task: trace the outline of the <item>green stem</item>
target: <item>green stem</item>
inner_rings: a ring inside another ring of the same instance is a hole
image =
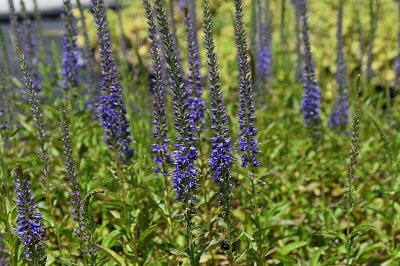
[[[350,265],[350,261],[352,254],[352,250],[351,237],[350,233],[351,233],[350,225],[351,227],[351,214],[352,210],[351,206],[353,203],[353,198],[352,200],[353,194],[353,181],[352,183],[353,175],[353,171],[351,166],[349,170],[348,185],[349,187],[347,203],[347,226],[346,245],[346,255],[347,259],[346,261],[346,265]]]
[[[117,152],[114,152],[114,157],[116,165],[117,174],[119,178],[122,196],[123,210],[123,216],[125,220],[126,221],[130,221],[130,218],[128,214],[127,207],[127,194],[124,186],[126,182],[124,182],[126,178],[124,173],[122,169],[121,168],[121,162],[118,156]],[[137,265],[141,266],[140,262],[139,255],[136,243],[137,236],[136,232],[136,228],[135,227],[135,232],[133,233],[129,230],[126,231],[129,232],[130,237],[132,240],[132,248],[133,248],[137,264]],[[118,149],[114,149],[115,151]]]

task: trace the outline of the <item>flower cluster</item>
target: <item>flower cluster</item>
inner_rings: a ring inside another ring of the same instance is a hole
[[[213,37],[209,0],[204,0],[203,5],[204,35],[204,41],[206,50],[208,68],[209,73],[211,105],[212,126],[210,127],[214,130],[214,134],[210,140],[212,144],[209,165],[212,171],[211,178],[220,186],[219,198],[218,205],[224,205],[225,209],[225,215],[229,216],[230,201],[232,196],[233,184],[231,174],[231,169],[235,158],[232,153],[233,149],[231,142],[231,138],[227,136],[228,130],[228,123],[226,109],[222,101],[222,95],[219,70],[218,71],[217,55],[215,51],[215,47]]]
[[[344,50],[344,41],[342,29],[343,13],[343,3],[341,3],[338,14],[337,37],[337,73],[336,78],[338,86],[338,94],[336,103],[334,107],[330,116],[329,125],[331,128],[335,128],[340,129],[341,132],[344,132],[346,127],[348,123],[348,109],[349,107],[347,102],[348,94],[347,90],[346,73],[346,66]]]
[[[182,200],[187,201],[194,198],[192,192],[198,188],[197,168],[194,163],[197,158],[197,150],[194,143],[198,140],[194,135],[195,128],[191,115],[188,111],[189,107],[187,100],[187,89],[183,77],[177,54],[175,41],[172,35],[163,4],[163,0],[154,0],[156,14],[164,46],[169,75],[171,80],[171,87],[173,94],[173,109],[175,122],[174,127],[179,134],[176,138],[177,143],[175,146],[176,150],[173,152],[175,161],[174,162],[175,168],[173,172],[173,186],[176,193],[176,200],[180,201]]]
[[[152,74],[153,74],[152,84],[153,110],[154,117],[153,124],[157,128],[153,131],[153,135],[157,142],[151,145],[152,153],[155,154],[154,161],[163,167],[163,174],[168,174],[168,170],[164,167],[164,163],[172,163],[172,156],[168,152],[168,144],[171,140],[167,138],[168,130],[166,120],[166,115],[164,98],[165,92],[163,82],[163,74],[161,54],[159,43],[157,37],[157,30],[151,5],[149,0],[144,0],[143,2],[149,27],[148,28],[148,32],[150,48],[153,66]],[[161,168],[157,166],[155,169],[156,172],[160,172]]]
[[[256,23],[257,27],[257,34],[258,34],[256,42],[257,57],[256,58],[256,72],[255,83],[258,96],[260,102],[265,103],[265,93],[269,91],[269,85],[272,75],[272,31],[270,17],[269,0],[265,1],[265,7],[262,5],[261,0],[257,0],[256,3],[257,15],[257,19]],[[264,12],[265,16],[262,16]]]
[[[81,189],[79,184],[78,175],[75,165],[75,160],[73,156],[72,149],[72,145],[69,131],[68,126],[68,121],[64,104],[60,103],[60,112],[61,114],[60,119],[61,137],[62,135],[63,151],[64,161],[65,167],[67,171],[67,178],[69,182],[71,189],[70,197],[73,208],[71,212],[72,213],[72,217],[74,221],[78,221],[80,217],[79,216],[79,209],[82,202],[80,195]]]
[[[303,27],[302,30],[304,49],[304,65],[303,88],[305,89],[305,93],[303,95],[302,105],[303,115],[307,126],[316,127],[320,124],[320,93],[317,80],[316,78],[315,67],[311,50],[310,34],[308,18],[308,0],[302,0],[302,9],[301,7]]]
[[[97,31],[99,41],[100,57],[102,80],[102,90],[106,93],[100,97],[100,105],[98,109],[99,116],[102,122],[102,125],[105,131],[105,140],[110,149],[116,152],[118,157],[124,162],[129,162],[134,154],[134,150],[130,147],[132,142],[129,121],[126,117],[127,112],[125,106],[122,93],[122,89],[119,83],[118,74],[112,53],[109,31],[107,25],[105,9],[103,0],[91,0]]]
[[[186,37],[188,48],[188,61],[189,65],[188,86],[188,95],[189,111],[192,116],[192,123],[200,128],[204,125],[204,106],[205,104],[204,99],[202,99],[203,88],[202,81],[203,78],[200,72],[200,64],[199,51],[197,39],[197,35],[194,28],[193,23],[193,19],[190,12],[186,12],[184,20],[185,27]]]
[[[253,95],[251,83],[249,56],[247,47],[246,34],[244,26],[243,15],[242,0],[235,0],[235,5],[236,9],[235,16],[235,22],[236,42],[238,54],[239,70],[239,86],[240,96],[239,100],[240,104],[239,117],[240,128],[238,144],[239,144],[239,151],[242,152],[242,167],[250,167],[251,173],[253,173],[253,168],[259,166],[260,163],[256,157],[259,152],[258,148],[259,142],[253,138],[257,135],[257,130],[254,124],[256,117],[254,114],[255,111],[255,107],[253,103]]]
[[[91,213],[89,210],[89,203],[91,197],[98,193],[104,193],[104,190],[100,189],[96,189],[89,192],[83,198],[81,202],[79,213],[80,214],[79,225],[80,238],[83,240],[83,244],[85,251],[91,256],[92,264],[96,260],[96,256],[100,248],[96,244],[94,230],[93,217],[91,217]]]
[[[76,88],[78,84],[78,62],[77,55],[78,53],[76,41],[76,23],[72,15],[72,5],[70,0],[63,0],[64,7],[64,30],[65,28],[64,37],[64,53],[62,61],[63,86],[65,90],[68,90]]]
[[[26,95],[28,95],[29,102],[32,115],[34,122],[35,120],[36,133],[36,137],[39,141],[39,146],[37,150],[37,154],[41,161],[43,167],[41,171],[45,177],[41,180],[45,183],[49,184],[50,180],[51,164],[49,161],[48,148],[45,144],[46,138],[46,131],[42,117],[42,113],[40,107],[38,96],[38,92],[33,82],[29,71],[27,67],[24,54],[17,47],[17,53],[20,60],[20,67],[23,78],[23,82],[25,86]]]
[[[42,215],[36,210],[38,205],[34,203],[35,197],[31,195],[30,185],[28,181],[28,176],[24,174],[20,165],[15,166],[15,173],[14,177],[15,189],[17,196],[16,204],[18,208],[18,213],[17,226],[15,230],[18,234],[18,236],[21,240],[26,260],[29,261],[30,265],[45,265],[46,257],[44,254],[44,247],[42,242],[45,237],[45,230],[41,223]]]

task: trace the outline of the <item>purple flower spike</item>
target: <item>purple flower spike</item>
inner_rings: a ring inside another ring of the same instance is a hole
[[[29,261],[30,265],[44,265],[46,261],[46,256],[44,253],[44,247],[42,243],[45,237],[45,230],[41,223],[42,215],[36,210],[38,205],[34,203],[35,196],[31,196],[30,185],[28,181],[28,176],[24,174],[19,164],[15,168],[14,182],[15,184],[15,192],[17,196],[16,204],[18,208],[17,212],[18,212],[17,226],[15,229],[22,243],[23,248],[26,260]]]
[[[290,2],[294,5],[295,11],[295,22],[296,44],[296,68],[295,77],[297,82],[302,83],[303,81],[304,65],[303,61],[302,42],[302,36],[301,27],[302,29],[301,23],[302,25],[301,16],[302,4],[302,0],[293,0]]]
[[[117,70],[112,53],[110,37],[109,31],[107,25],[105,9],[103,0],[91,0],[91,2],[93,9],[94,18],[96,25],[99,42],[102,79],[102,90],[106,93],[100,97],[100,105],[98,109],[99,116],[102,122],[102,125],[105,131],[105,139],[109,149],[115,151],[122,162],[129,162],[134,155],[134,151],[130,146],[132,142],[129,121],[126,117],[126,111],[122,93],[122,89],[119,83]]]
[[[200,63],[199,52],[197,42],[197,35],[194,28],[192,21],[193,21],[190,13],[186,12],[184,21],[188,48],[189,73],[188,78],[188,94],[189,112],[191,113],[193,121],[191,122],[195,125],[201,130],[204,124],[204,106],[205,104],[204,99],[202,99],[203,88],[202,81],[203,78],[200,72]]]
[[[329,127],[339,129],[341,133],[343,133],[348,123],[348,112],[349,104],[347,103],[348,97],[346,77],[346,66],[344,48],[344,41],[342,29],[343,13],[343,4],[341,1],[338,14],[337,37],[337,73],[336,78],[338,86],[338,94],[336,103],[332,110],[330,117],[329,123]]]
[[[269,0],[265,1],[265,6],[262,5],[261,0],[256,0],[257,16],[257,23],[256,21],[257,29],[256,52],[257,52],[256,63],[256,68],[255,87],[260,103],[265,104],[265,99],[266,95],[269,91],[270,83],[272,76],[272,30],[270,18],[270,13]]]
[[[257,158],[257,154],[259,154],[258,147],[258,142],[254,138],[257,134],[257,128],[253,125],[257,117],[254,115],[255,109],[253,102],[253,92],[252,92],[249,57],[246,39],[246,34],[244,26],[243,15],[242,0],[235,0],[235,8],[236,6],[235,19],[236,43],[238,52],[239,72],[239,89],[240,93],[239,100],[240,104],[239,117],[240,128],[238,144],[239,146],[238,150],[242,153],[242,167],[249,167],[252,174],[255,167],[261,165]]]
[[[320,124],[320,93],[317,80],[316,78],[315,67],[311,50],[310,35],[309,25],[308,18],[308,0],[302,0],[302,10],[301,8],[302,15],[303,29],[302,29],[304,49],[304,65],[303,88],[305,89],[305,93],[303,95],[302,105],[303,115],[307,126],[316,127]]]
[[[63,86],[65,90],[68,90],[76,88],[78,84],[78,62],[77,55],[78,53],[76,41],[76,22],[72,15],[72,6],[70,0],[63,0],[64,6],[64,26],[65,30],[64,35],[64,55],[62,61],[63,70],[62,68],[63,80]]]
[[[148,34],[150,42],[150,48],[153,66],[152,74],[153,74],[152,84],[153,110],[154,117],[153,124],[157,129],[153,131],[153,135],[157,142],[151,145],[152,152],[155,156],[154,161],[163,168],[163,174],[168,174],[168,170],[166,168],[165,163],[172,163],[172,156],[168,152],[168,144],[171,140],[167,138],[168,130],[166,120],[165,102],[164,101],[165,91],[163,83],[163,74],[161,54],[159,43],[157,37],[157,30],[151,5],[148,0],[144,0],[143,2],[149,27],[148,28]],[[155,169],[156,172],[160,172],[158,165]]]
[[[182,75],[182,71],[179,63],[175,41],[170,30],[170,26],[164,9],[162,0],[154,0],[155,8],[157,19],[159,25],[165,52],[169,75],[171,80],[171,89],[173,93],[173,100],[174,118],[175,122],[174,127],[179,134],[176,138],[177,143],[175,146],[176,150],[173,152],[175,161],[175,168],[173,172],[173,185],[176,195],[176,200],[184,201],[187,206],[189,200],[195,199],[193,192],[199,188],[197,175],[198,177],[197,169],[194,163],[197,158],[197,152],[195,144],[197,139],[194,135],[195,128],[192,115],[188,112],[189,106],[187,99],[187,89]]]

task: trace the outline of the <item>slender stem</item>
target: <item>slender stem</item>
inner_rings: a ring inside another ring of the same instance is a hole
[[[122,195],[123,211],[123,213],[125,221],[130,221],[130,218],[127,211],[127,194],[124,186],[126,182],[124,182],[126,178],[124,173],[121,167],[121,161],[117,153],[115,151],[114,156],[116,165],[117,174],[119,178]],[[129,233],[132,240],[132,248],[133,248],[137,264],[137,265],[141,266],[140,262],[139,255],[137,248],[136,241],[137,236],[136,234],[136,230],[135,228],[135,233],[133,233],[129,230],[126,231],[129,232]],[[117,149],[113,149],[116,151]]]

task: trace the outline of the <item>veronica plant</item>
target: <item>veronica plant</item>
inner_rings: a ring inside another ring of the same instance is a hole
[[[203,89],[202,80],[203,78],[200,71],[200,62],[198,44],[197,39],[197,35],[195,29],[193,25],[193,19],[190,13],[186,11],[184,20],[188,53],[189,72],[188,79],[188,95],[189,111],[191,115],[192,122],[198,129],[200,132],[204,124],[204,101],[202,98]]]
[[[80,194],[81,194],[81,190],[78,178],[78,174],[76,169],[71,140],[69,131],[68,126],[68,119],[66,113],[65,107],[62,102],[60,105],[60,124],[63,147],[63,154],[65,167],[67,171],[67,178],[69,182],[69,185],[71,189],[70,197],[71,203],[73,207],[71,213],[74,221],[79,221],[79,212],[82,202]]]
[[[341,133],[345,132],[346,127],[348,123],[348,108],[347,97],[348,99],[346,76],[346,66],[344,48],[344,42],[342,25],[343,23],[343,1],[340,1],[340,5],[338,13],[337,32],[337,68],[336,79],[338,86],[338,94],[335,106],[333,108],[330,116],[329,127],[338,129]]]
[[[48,147],[46,145],[46,131],[43,120],[41,108],[39,102],[38,96],[38,92],[35,86],[32,81],[31,75],[26,64],[25,55],[17,48],[17,53],[20,60],[20,67],[23,78],[23,82],[25,87],[26,95],[28,95],[29,102],[32,115],[34,122],[35,120],[36,133],[36,137],[39,141],[39,146],[37,152],[37,154],[41,161],[43,167],[41,171],[44,177],[42,179],[43,183],[45,183],[46,192],[49,193],[50,192],[51,172],[51,164],[49,161]]]
[[[105,9],[103,0],[91,0],[93,10],[94,18],[96,25],[99,42],[100,56],[100,60],[102,71],[102,89],[105,93],[100,98],[100,106],[98,107],[98,111],[105,133],[105,139],[109,149],[116,153],[117,159],[123,162],[129,162],[134,154],[134,150],[130,147],[132,142],[129,121],[126,117],[127,112],[125,106],[121,87],[118,78],[118,72],[115,64],[115,60],[112,54],[111,44],[109,31],[107,25]]]
[[[272,49],[271,45],[272,31],[270,18],[269,1],[265,1],[265,8],[262,4],[260,0],[256,0],[257,18],[257,34],[256,47],[257,51],[256,60],[256,71],[255,82],[257,93],[261,103],[265,103],[265,94],[269,91],[269,87],[272,73]],[[265,15],[266,16],[262,15],[264,10]]]
[[[100,189],[89,192],[86,196],[82,198],[81,193],[81,189],[76,168],[76,163],[73,154],[72,144],[70,134],[68,127],[68,120],[64,104],[60,103],[60,125],[62,138],[64,163],[67,171],[67,178],[71,189],[70,198],[72,209],[71,213],[74,221],[78,222],[78,227],[73,229],[79,238],[81,248],[84,254],[86,265],[94,265],[96,260],[97,255],[99,248],[96,244],[94,234],[94,226],[92,222],[91,212],[89,210],[89,203],[90,197],[97,193],[104,193],[104,191]]]
[[[355,207],[355,200],[356,190],[354,184],[356,177],[355,167],[358,163],[359,147],[360,140],[359,136],[360,122],[360,117],[359,92],[359,86],[360,76],[358,76],[356,83],[353,89],[353,111],[352,128],[350,140],[350,161],[348,167],[346,182],[347,206],[346,212],[347,214],[347,231],[345,244],[346,248],[346,265],[353,265],[355,256],[354,249],[354,240],[357,235],[351,232],[352,214]]]
[[[256,158],[259,153],[258,148],[259,144],[255,137],[257,134],[257,128],[253,125],[257,117],[254,115],[255,109],[253,102],[252,82],[250,72],[249,54],[247,48],[246,34],[244,26],[243,15],[242,0],[235,0],[234,2],[236,10],[235,13],[235,23],[236,43],[238,55],[239,71],[239,100],[240,104],[239,117],[240,128],[238,144],[239,146],[238,150],[242,153],[242,167],[249,168],[250,172],[249,176],[250,182],[250,198],[253,209],[254,221],[257,232],[257,243],[258,263],[263,266],[263,260],[262,256],[263,248],[263,239],[260,221],[260,211],[257,200],[256,183],[254,179],[255,170],[260,165],[260,161]]]
[[[24,257],[29,265],[37,266],[46,264],[46,256],[44,252],[44,246],[43,241],[45,237],[45,231],[41,221],[43,216],[36,210],[38,205],[34,203],[35,197],[31,195],[30,184],[28,180],[28,176],[23,171],[20,165],[16,165],[14,179],[15,187],[15,192],[17,195],[16,203],[18,208],[17,212],[18,212],[17,226],[15,229],[22,243],[22,248],[24,252]]]
[[[182,215],[186,230],[187,252],[192,265],[197,265],[201,255],[201,251],[197,250],[196,244],[193,240],[193,233],[192,231],[194,226],[193,217],[195,213],[194,208],[194,202],[196,198],[193,192],[199,188],[198,181],[198,171],[194,163],[197,158],[197,150],[195,144],[197,140],[194,134],[195,127],[191,115],[188,111],[189,107],[187,100],[187,90],[186,85],[183,79],[181,68],[179,64],[174,38],[173,38],[164,8],[162,0],[154,0],[156,14],[164,46],[169,75],[171,80],[171,87],[173,94],[173,108],[174,112],[175,128],[179,135],[176,138],[177,143],[175,146],[176,150],[173,152],[175,161],[175,168],[173,172],[173,184],[176,195],[176,200],[183,202],[185,210]]]
[[[303,25],[302,30],[304,50],[304,59],[303,88],[305,89],[305,93],[303,94],[302,107],[303,115],[306,124],[316,139],[318,138],[319,130],[318,130],[320,122],[320,98],[321,98],[315,71],[315,65],[311,51],[310,32],[308,18],[308,0],[302,0],[302,5],[301,12]]]
[[[78,53],[76,41],[76,23],[72,15],[72,5],[70,0],[63,0],[64,38],[64,53],[62,61],[63,87],[66,92],[76,89],[79,83],[78,76],[78,62],[77,55]]]
[[[86,73],[88,84],[88,90],[87,92],[89,96],[88,108],[91,109],[96,101],[97,96],[99,95],[94,91],[94,76],[93,69],[92,69],[94,65],[93,53],[91,50],[90,42],[87,28],[86,23],[86,18],[83,7],[82,6],[80,0],[76,0],[77,4],[80,15],[81,30],[84,40],[84,46],[83,50],[84,60],[84,67],[86,71]]]
[[[302,40],[302,25],[301,16],[302,0],[293,0],[290,2],[294,5],[295,13],[295,23],[296,45],[296,68],[295,77],[297,82],[302,83],[303,81],[304,65],[302,47],[303,47]]]
[[[14,0],[8,0],[10,17],[10,22],[13,32],[15,45],[21,50],[24,48],[22,44],[21,35],[21,29],[20,29],[16,13],[15,9]]]
[[[154,160],[157,165],[154,169],[157,173],[161,171],[164,177],[166,202],[169,214],[169,219],[171,234],[174,235],[174,224],[171,207],[170,196],[170,187],[168,165],[173,162],[172,155],[168,152],[170,139],[166,137],[168,133],[167,120],[164,98],[165,96],[165,91],[163,83],[163,71],[160,47],[157,36],[157,29],[152,8],[149,0],[144,0],[143,3],[145,9],[148,25],[148,33],[152,62],[152,70],[153,78],[152,82],[153,112],[154,117],[153,124],[156,129],[152,132],[157,143],[151,144],[152,152],[154,155]]]
[[[209,85],[211,101],[211,119],[212,125],[211,127],[214,131],[214,135],[209,139],[212,144],[209,164],[211,171],[211,178],[219,185],[218,201],[218,205],[222,207],[222,217],[227,227],[226,238],[226,243],[228,247],[228,254],[231,264],[234,264],[234,259],[232,246],[231,219],[231,204],[233,195],[234,185],[232,174],[232,165],[235,159],[232,153],[233,149],[231,139],[228,135],[228,121],[225,107],[222,100],[222,95],[220,77],[214,43],[211,18],[210,5],[209,0],[203,0],[203,20],[204,42],[206,50],[208,68],[210,85]]]

